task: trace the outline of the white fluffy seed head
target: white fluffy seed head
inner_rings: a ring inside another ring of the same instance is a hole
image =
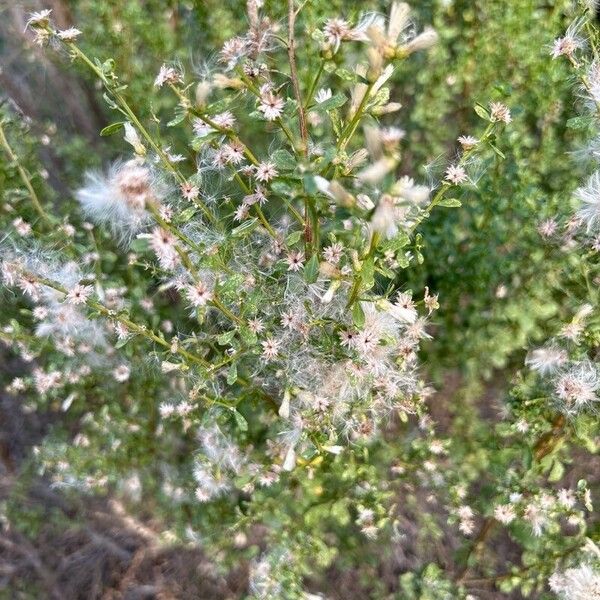
[[[105,226],[122,242],[127,242],[147,224],[149,216],[146,210],[148,203],[157,200],[157,195],[151,171],[141,162],[137,160],[131,160],[124,163],[118,162],[112,165],[107,174],[96,172],[87,172],[85,178],[85,186],[76,191],[76,197],[80,204],[85,215],[94,223]]]

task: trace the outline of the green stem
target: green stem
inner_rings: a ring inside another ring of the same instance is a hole
[[[30,177],[25,169],[21,165],[18,157],[11,147],[4,132],[2,121],[0,121],[0,145],[4,148],[10,159],[15,165],[20,177],[28,192],[34,207],[39,216],[46,222],[49,223],[50,219],[44,210],[38,197],[31,183]]]
[[[321,59],[317,72],[312,82],[307,95],[305,102],[305,110],[313,100],[313,97],[317,86],[324,69],[326,63],[326,59]]]
[[[212,301],[212,304],[221,312],[227,317],[234,322],[239,325],[243,325],[244,321],[233,313],[215,296]]]
[[[342,151],[344,150],[354,134],[362,117],[374,85],[374,82],[368,84],[362,99],[357,109],[348,126],[342,131],[338,145],[338,149]]]
[[[102,304],[92,300],[86,300],[85,304],[90,308],[96,311],[106,318],[121,323],[127,330],[140,335],[170,350],[172,349],[172,344],[149,329],[144,326],[139,325],[127,318],[112,311]],[[199,356],[191,353],[181,348],[176,347],[173,352],[178,354],[190,361],[207,368],[211,367],[210,363]],[[68,295],[68,290],[60,284],[51,280],[27,273],[27,276],[40,283],[65,295]]]
[[[121,110],[138,130],[166,167],[170,171],[180,184],[188,183],[186,179],[170,160],[162,148],[157,144],[149,133],[139,120],[121,93],[114,88],[101,70],[73,43],[68,43],[67,45],[74,55],[83,61],[96,75],[101,81],[110,95],[111,95],[119,106]],[[214,222],[216,219],[203,203],[198,202],[197,204],[209,221]]]
[[[360,291],[360,287],[362,282],[362,278],[360,272],[356,274],[352,287],[347,305],[347,309],[350,309],[356,301],[358,297]],[[379,232],[374,232],[372,235],[369,249],[367,253],[363,258],[363,262],[373,257],[376,251],[379,242],[380,236]]]
[[[272,227],[269,223],[258,203],[253,205],[259,219],[269,234],[275,241],[279,241],[279,237]],[[235,179],[246,194],[251,194],[252,190],[243,180],[239,174],[236,170],[232,168],[232,172]]]

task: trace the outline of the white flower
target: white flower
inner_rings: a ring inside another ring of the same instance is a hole
[[[332,98],[332,91],[329,87],[328,89],[321,88],[316,94],[314,99],[316,103],[320,104]]]
[[[401,198],[411,203],[419,205],[424,203],[428,200],[431,189],[427,186],[417,185],[412,178],[405,176],[398,180],[393,187],[392,191],[393,195]]]
[[[261,93],[258,109],[264,116],[266,120],[271,121],[278,119],[281,115],[285,104],[283,99],[275,94],[270,90],[267,90]]]
[[[389,196],[385,195],[380,200],[376,207],[371,219],[371,227],[373,231],[379,233],[385,238],[392,238],[398,232],[397,213],[393,199]]]
[[[538,225],[537,230],[539,234],[543,237],[548,238],[552,236],[556,231],[558,227],[558,224],[555,219],[550,218],[545,220]]]
[[[156,255],[162,268],[166,270],[172,270],[179,262],[179,256],[176,249],[175,240],[174,236],[168,231],[159,227],[155,227],[150,237],[150,244]]]
[[[198,187],[188,182],[184,182],[186,183],[181,184],[180,189],[182,196],[187,200],[192,201],[198,198],[200,191]]]
[[[579,33],[583,23],[583,19],[575,19],[569,26],[563,37],[555,39],[551,51],[551,55],[554,60],[561,56],[565,56],[570,59],[572,59],[576,51],[584,45],[584,40],[580,37]],[[593,0],[593,4],[597,4],[596,0]],[[596,6],[590,9],[595,10]]]
[[[334,265],[338,264],[342,256],[343,252],[343,245],[337,242],[323,249],[323,256],[327,262]]]
[[[568,57],[572,57],[577,49],[581,46],[580,40],[575,37],[568,35],[561,38],[557,38],[554,42],[553,47],[551,53],[553,60],[563,55]]]
[[[457,141],[460,143],[464,150],[469,150],[475,147],[479,143],[479,139],[469,135],[464,136],[460,136]]]
[[[248,321],[248,326],[251,331],[256,334],[260,333],[260,332],[264,331],[265,327],[263,321],[257,318],[255,318]]]
[[[226,111],[215,115],[210,118],[212,123],[218,128],[228,130],[232,129],[236,121],[235,116],[230,111]],[[203,137],[216,130],[210,125],[209,125],[199,118],[194,120],[193,127],[195,134],[199,137]]]
[[[436,44],[439,38],[437,33],[432,27],[426,27],[423,31],[402,48],[403,51],[409,54],[422,50],[428,49]]]
[[[509,108],[505,105],[499,102],[494,102],[490,104],[490,117],[493,122],[503,122],[508,125],[512,120],[511,114]]]
[[[232,69],[240,58],[246,55],[249,49],[249,43],[244,39],[239,37],[235,37],[225,42],[221,51],[221,60],[227,64],[227,69]]]
[[[387,303],[386,308],[387,312],[396,319],[403,322],[411,324],[416,322],[418,315],[414,302],[411,295],[407,293],[399,293],[396,300],[393,304]]]
[[[576,502],[575,496],[572,490],[562,488],[564,489],[559,490],[557,496],[559,504],[566,508],[572,508],[575,506]]]
[[[116,381],[122,383],[128,380],[130,376],[130,370],[128,366],[124,365],[121,365],[113,370],[113,375]]]
[[[59,31],[57,35],[62,40],[68,43],[73,42],[83,33],[76,28],[73,27],[68,29]]]
[[[52,11],[51,9],[47,9],[36,12],[30,13],[25,29],[30,27],[35,28],[42,27],[40,28],[46,27],[49,23],[49,18]]]
[[[20,217],[18,217],[12,221],[12,225],[20,236],[27,236],[31,233],[32,229],[30,224],[25,221]]]
[[[351,26],[346,20],[338,18],[332,18],[327,21],[324,27],[323,31],[326,41],[337,51],[342,41],[354,40],[357,39],[355,30]]]

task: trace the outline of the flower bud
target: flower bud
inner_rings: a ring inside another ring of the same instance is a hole
[[[205,80],[197,83],[195,94],[195,98],[196,104],[198,108],[205,108],[207,100],[212,88],[211,82]]]

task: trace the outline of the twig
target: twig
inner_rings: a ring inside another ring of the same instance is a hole
[[[296,17],[300,9],[295,12],[294,5],[294,0],[288,0],[288,41],[287,48],[290,67],[290,74],[295,97],[298,105],[298,112],[301,142],[301,154],[306,155],[308,147],[308,132],[306,120],[306,116],[299,85],[296,62],[295,49],[295,23]]]
[[[49,218],[44,210],[34,189],[31,183],[30,177],[26,171],[21,165],[18,157],[11,147],[5,134],[1,120],[0,123],[0,145],[3,147],[10,159],[15,165],[20,177],[28,192],[36,211],[45,222],[49,222]]]

